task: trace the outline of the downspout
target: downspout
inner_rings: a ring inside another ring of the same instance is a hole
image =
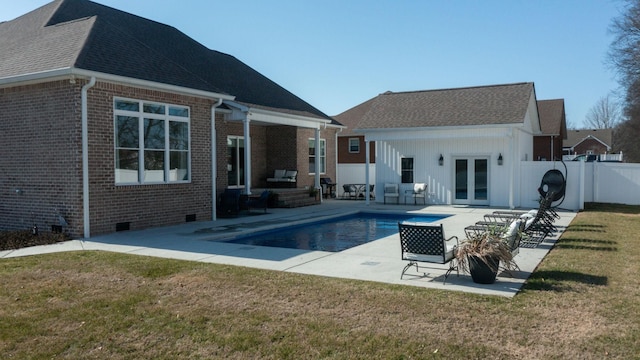
[[[211,171],[212,171],[211,175],[212,207],[212,220],[215,221],[217,220],[217,147],[215,123],[215,109],[221,105],[223,100],[219,98],[216,103],[211,106]]]
[[[86,239],[90,238],[90,225],[89,202],[89,172],[88,149],[88,105],[87,107],[88,90],[96,84],[96,77],[91,77],[90,81],[82,87],[81,94],[81,112],[82,134],[82,153],[83,185],[83,215],[84,237]]]

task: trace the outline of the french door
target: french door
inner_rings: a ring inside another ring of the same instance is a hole
[[[454,203],[457,204],[482,205],[489,205],[488,190],[488,171],[489,157],[471,157],[469,158],[456,158],[454,162],[455,166]]]
[[[244,187],[245,160],[244,151],[245,153],[244,138],[239,136],[229,136],[227,139],[227,163],[228,187],[235,188]]]

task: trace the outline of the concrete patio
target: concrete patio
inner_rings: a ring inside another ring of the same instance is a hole
[[[363,201],[335,200],[330,198],[320,205],[289,209],[270,209],[267,214],[247,216],[213,221],[202,221],[146,230],[121,232],[93,237],[89,240],[75,240],[62,243],[0,252],[0,259],[56,252],[90,250],[119,252],[129,254],[233,265],[313,275],[381,282],[395,284],[512,297],[521,289],[526,280],[550,250],[561,234],[575,216],[575,212],[559,211],[560,218],[555,224],[559,230],[535,248],[521,248],[515,260],[521,270],[508,274],[501,271],[495,284],[484,285],[473,283],[469,274],[451,275],[444,286],[442,280],[448,266],[444,265],[426,269],[427,274],[417,273],[414,266],[400,280],[400,273],[407,262],[400,259],[399,234],[393,235],[337,253],[257,246],[228,243],[223,240],[243,234],[363,210],[369,211],[402,212],[455,215],[441,220],[447,237],[455,235],[461,240],[465,238],[464,227],[473,224],[495,209],[484,207],[421,205],[384,205],[371,203],[368,207]]]

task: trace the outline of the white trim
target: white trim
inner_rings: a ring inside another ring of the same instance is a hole
[[[114,149],[114,182],[116,186],[141,185],[191,183],[192,175],[191,157],[192,153],[191,138],[191,122],[192,110],[190,106],[180,105],[140,99],[136,99],[114,96],[112,104],[113,113]],[[139,152],[138,171],[137,182],[118,181],[117,154],[118,149],[117,142],[117,122],[119,116],[134,117],[138,119],[138,147],[134,149]],[[151,119],[163,122],[164,138],[164,144],[162,149],[163,155],[163,180],[159,181],[149,181],[145,180],[146,171],[144,164],[145,149],[144,127],[145,119]],[[170,126],[171,122],[185,123],[188,127],[187,138],[188,146],[187,150],[172,150],[170,143]],[[187,180],[178,179],[174,180],[171,179],[171,153],[187,153],[187,172],[188,176]],[[137,103],[139,107],[138,111],[124,110],[116,109],[116,102],[126,102]],[[144,111],[144,105],[156,105],[164,107],[164,114],[148,113]],[[188,117],[169,115],[170,107],[188,110]]]
[[[331,126],[331,120],[292,114],[250,107],[234,101],[225,100],[224,104],[235,109],[230,117],[227,121],[243,121],[244,119],[243,112],[252,122],[262,122],[272,124],[292,126],[315,129],[319,129],[322,127]]]
[[[180,86],[139,79],[76,68],[70,67],[7,77],[0,79],[0,87],[4,87],[9,85],[42,83],[44,79],[50,81],[62,79],[89,78],[95,77],[102,81],[129,85],[137,87],[159,90],[174,93],[193,96],[229,100],[235,99],[235,96],[219,93],[188,88]]]

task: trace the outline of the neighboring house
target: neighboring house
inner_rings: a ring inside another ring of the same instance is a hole
[[[375,202],[383,202],[383,183],[396,183],[400,185],[401,203],[405,191],[411,191],[413,183],[427,183],[431,203],[503,206],[516,207],[520,205],[515,195],[520,192],[519,166],[521,162],[533,160],[534,135],[542,135],[534,84],[529,82],[512,84],[410,92],[384,93],[344,113],[340,117],[359,107],[357,119],[351,120],[358,125],[352,133],[362,135],[367,142],[375,142]]]
[[[612,137],[612,129],[585,129],[583,130],[568,130],[567,134],[567,138],[563,143],[563,154],[574,157],[577,155],[600,155],[607,154],[611,151]]]
[[[540,100],[537,102],[542,134],[534,136],[534,141],[533,160],[540,161],[545,161],[562,160],[563,142],[567,138],[566,119],[564,103],[564,99],[554,99],[552,100]]]
[[[365,138],[363,134],[354,133],[353,129],[357,128],[360,120],[369,109],[375,98],[374,98],[333,117],[339,122],[347,128],[338,133],[338,173],[337,186],[338,195],[344,191],[342,185],[352,183],[366,183],[366,174],[364,170],[367,155],[366,146],[369,145],[369,162],[370,166],[369,177],[370,175],[369,183],[375,184],[375,142],[371,142],[365,143]]]
[[[69,223],[65,229],[75,237],[215,218],[217,193],[228,187],[240,188],[250,194],[253,187],[264,187],[276,169],[298,170],[296,187],[319,186],[320,176],[335,177],[336,133],[342,126],[333,119],[230,55],[211,50],[170,26],[85,0],[57,0],[11,21],[0,23],[0,140],[3,155],[0,159],[0,229],[25,229],[36,223],[41,227],[58,224],[58,214]]]

